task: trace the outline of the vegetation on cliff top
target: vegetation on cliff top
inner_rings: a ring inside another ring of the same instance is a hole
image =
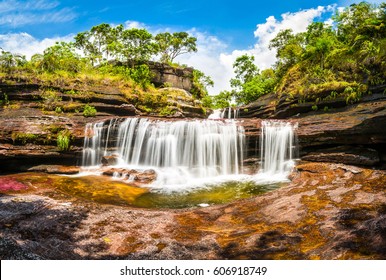
[[[232,105],[244,105],[250,103],[267,94],[286,94],[294,100],[314,102],[317,109],[318,100],[344,98],[347,104],[359,101],[364,93],[369,92],[370,87],[385,84],[386,77],[386,3],[375,5],[363,2],[338,11],[329,21],[311,23],[305,32],[295,34],[291,29],[283,30],[271,41],[270,47],[276,50],[277,62],[273,67],[262,71],[254,64],[254,56],[246,54],[238,57],[233,65],[235,76],[230,82],[231,90],[222,92],[215,96],[208,96],[206,88],[213,85],[213,81],[203,73],[197,70],[193,72],[193,97],[201,100],[204,107],[223,108]],[[0,57],[0,69],[4,76],[13,76],[18,79],[33,80],[47,86],[63,86],[72,87],[73,84],[98,85],[107,83],[124,91],[128,100],[143,111],[161,112],[167,104],[161,101],[167,99],[166,92],[158,93],[151,84],[152,73],[145,61],[154,58],[173,66],[173,60],[180,54],[197,51],[196,39],[185,32],[151,34],[145,29],[125,29],[122,24],[114,27],[107,24],[101,24],[76,35],[73,43],[60,42],[46,49],[43,54],[35,54],[28,62],[25,57],[2,50]],[[150,94],[159,97],[160,101],[154,102],[147,100]],[[112,59],[120,63],[109,63]]]
[[[172,67],[177,67],[173,60],[178,56],[185,53],[197,51],[196,38],[191,36],[187,32],[161,33],[154,36],[145,29],[132,28],[127,30],[121,25],[114,27],[107,24],[100,24],[76,35],[73,42],[58,42],[54,45],[44,50],[43,54],[34,54],[29,61],[21,55],[2,50],[0,56],[0,77],[3,83],[12,83],[16,81],[22,81],[39,84],[44,88],[42,97],[47,104],[46,89],[54,88],[75,89],[76,93],[86,97],[90,95],[87,88],[101,86],[119,89],[128,101],[145,112],[165,112],[165,106],[169,105],[167,101],[170,97],[171,91],[158,91],[151,82],[154,74],[149,67],[149,60],[157,59],[162,63],[168,64]],[[193,88],[192,93],[194,98],[201,99],[207,95],[206,87],[213,85],[213,81],[199,70],[193,70],[192,78]],[[59,113],[64,110],[55,102],[60,100],[55,99],[48,109]],[[95,114],[95,111],[90,115],[86,109],[85,115],[90,116]]]
[[[231,90],[222,92],[212,100],[214,107],[222,108],[227,107],[233,102],[237,105],[247,104],[256,100],[263,95],[273,93],[281,94],[286,93],[300,100],[312,100],[316,101],[321,98],[343,96],[347,103],[357,102],[370,87],[385,84],[386,78],[386,2],[376,6],[365,2],[349,6],[342,11],[338,11],[331,19],[331,23],[319,22],[313,22],[307,27],[307,31],[295,34],[291,29],[281,31],[271,42],[270,47],[276,50],[277,61],[273,68],[260,71],[254,63],[254,57],[246,54],[236,59],[234,66],[235,77],[230,82]]]

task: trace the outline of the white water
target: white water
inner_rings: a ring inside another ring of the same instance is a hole
[[[243,167],[245,139],[244,129],[233,120],[207,120],[177,121],[172,122],[164,121],[154,121],[144,118],[111,119],[108,123],[87,124],[85,131],[85,136],[82,165],[85,169],[98,170],[102,157],[114,154],[118,155],[119,161],[117,166],[138,169],[154,169],[157,173],[157,180],[151,186],[155,188],[181,190],[232,180],[252,180],[258,183],[264,183],[282,181],[286,179],[293,166],[293,160],[294,136],[293,127],[290,123],[274,121],[266,121],[262,122],[261,155],[261,170],[253,176],[242,174]]]
[[[229,107],[230,108],[220,109],[215,109],[212,114],[208,116],[208,119],[237,119],[239,116],[239,108],[235,108]],[[233,116],[232,118],[232,114],[233,112]]]
[[[99,165],[103,156],[117,154],[119,158],[119,166],[141,169],[155,169],[157,173],[156,186],[171,185],[183,185],[205,181],[223,176],[236,175],[241,173],[243,158],[245,137],[243,127],[238,125],[233,121],[198,120],[169,122],[165,121],[153,121],[143,118],[129,118],[118,124],[114,119],[107,124],[102,123],[88,124],[85,130],[85,138],[82,163],[83,167],[95,167]],[[118,139],[115,143],[113,138]]]
[[[262,121],[262,131],[260,143],[261,149],[261,168],[260,173],[267,177],[274,176],[286,178],[294,166],[294,161],[293,159],[295,147],[294,138],[294,127],[290,122],[274,121]]]

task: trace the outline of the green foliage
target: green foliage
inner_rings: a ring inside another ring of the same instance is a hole
[[[27,143],[35,143],[38,138],[38,136],[34,134],[30,133],[18,132],[13,132],[11,136],[12,139],[14,143],[22,143],[23,145]]]
[[[197,39],[184,32],[178,32],[172,33],[166,32],[157,34],[155,37],[145,29],[132,28],[126,30],[122,24],[112,28],[109,24],[101,24],[91,28],[91,30],[79,33],[75,37],[75,46],[82,51],[86,55],[93,65],[100,64],[104,61],[113,58],[122,62],[128,63],[132,67],[138,62],[143,62],[150,59],[154,55],[159,55],[161,62],[168,63],[172,63],[177,56],[183,54],[197,51],[196,43]]]
[[[153,36],[145,29],[139,29],[133,28],[124,30],[119,34],[119,40],[116,45],[115,50],[119,56],[120,56],[126,61],[133,64],[133,62],[140,61],[144,61],[149,60],[151,56],[157,52],[157,46],[155,42],[153,42]]]
[[[25,56],[18,54],[14,54],[10,52],[2,50],[1,52],[0,59],[0,69],[2,72],[9,73],[13,72],[17,67],[19,67],[24,66],[27,62]]]
[[[281,31],[271,42],[270,47],[277,49],[277,62],[275,66],[275,74],[277,82],[275,89],[280,93],[294,93],[308,100],[315,99],[320,95],[325,99],[333,99],[343,96],[348,104],[359,101],[362,96],[367,90],[368,86],[380,85],[386,82],[386,4],[374,5],[364,2],[350,6],[338,12],[332,19],[333,23],[329,25],[319,22],[314,22],[309,25],[306,32],[295,34],[290,30]],[[325,97],[325,92],[331,92],[330,96]]]
[[[62,113],[62,108],[58,106],[55,108],[55,112],[58,114]]]
[[[97,112],[96,108],[88,104],[86,104],[83,109],[83,116],[86,117],[93,117],[95,116]]]
[[[171,63],[179,55],[192,52],[196,52],[197,50],[196,42],[197,40],[196,38],[191,36],[186,32],[176,32],[172,34],[168,32],[163,32],[165,33],[160,33],[155,36],[155,40],[157,44],[157,48],[158,52],[161,56],[161,62],[167,63]]]
[[[214,109],[218,109],[227,108],[231,106],[234,93],[231,91],[221,91],[219,94],[211,97],[212,101],[212,108]]]
[[[171,107],[169,106],[165,106],[167,107],[163,107],[160,111],[159,114],[162,116],[171,116],[176,112],[176,108]]]
[[[6,106],[10,104],[8,96],[5,92],[3,95],[3,99],[1,101],[0,99],[0,104],[4,105]]]
[[[249,103],[259,98],[261,96],[273,92],[277,80],[273,69],[267,69],[261,72],[254,63],[254,57],[247,55],[243,55],[238,57],[233,65],[236,76],[230,80],[231,87],[234,88],[226,95],[220,95],[217,99],[222,99],[226,96],[228,103],[232,100],[235,100],[236,104],[240,105]],[[224,106],[227,102],[222,102],[224,103],[220,106]]]
[[[49,47],[44,51],[43,55],[35,55],[31,58],[31,62],[35,68],[45,71],[49,72],[53,72],[62,70],[71,73],[78,73],[85,65],[85,61],[81,60],[78,54],[76,54],[74,44],[72,43],[61,42],[57,42],[54,46]]]
[[[207,76],[202,72],[194,68],[193,73],[193,88],[191,93],[192,93],[195,98],[200,99],[201,99],[207,96],[208,94],[207,88],[210,86],[213,87],[214,83],[212,79],[208,76]]]
[[[71,132],[68,130],[60,130],[57,136],[57,146],[60,151],[65,151],[69,150],[70,146],[71,138]]]
[[[50,88],[47,88],[41,91],[40,97],[46,102],[50,103],[54,102],[61,101],[60,93],[55,90]]]
[[[318,106],[316,104],[312,106],[312,110],[317,111],[318,110]]]
[[[144,64],[140,65],[137,65],[130,69],[129,74],[130,78],[137,84],[143,86],[141,87],[145,88],[150,85],[152,77],[153,76],[148,66]]]
[[[201,100],[203,107],[208,108],[212,108],[214,107],[213,100],[212,96],[208,95],[204,96]]]

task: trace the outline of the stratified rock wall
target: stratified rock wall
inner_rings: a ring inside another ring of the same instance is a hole
[[[153,74],[152,82],[155,86],[160,87],[166,86],[169,87],[173,87],[183,89],[189,92],[192,92],[193,86],[192,79],[193,81],[193,68],[183,68],[173,67],[169,65],[161,63],[155,62],[146,62]]]

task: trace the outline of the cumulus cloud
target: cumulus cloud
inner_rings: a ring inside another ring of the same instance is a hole
[[[217,94],[226,87],[229,80],[232,76],[233,70],[221,61],[221,53],[225,51],[228,46],[218,38],[212,35],[192,29],[187,32],[197,38],[197,47],[198,51],[195,53],[186,54],[176,58],[179,63],[185,64],[193,67],[203,72],[207,75],[211,77],[215,84],[214,86],[208,89],[210,94]]]
[[[129,20],[124,23],[124,27],[128,29],[134,28],[139,29],[143,29],[143,28],[147,29],[148,27],[143,23],[137,21],[133,21]]]
[[[73,10],[72,8],[60,8],[58,7],[60,3],[56,1],[39,0],[35,1],[30,0],[26,1],[6,0],[0,2],[0,26],[6,26],[17,27],[24,26],[29,24],[44,23],[57,23],[68,22],[76,18],[77,14]]]
[[[31,56],[37,53],[42,53],[46,48],[51,46],[55,44],[56,42],[61,41],[69,42],[73,39],[73,35],[69,35],[62,37],[46,38],[42,40],[39,40],[27,33],[9,33],[11,34],[0,35],[0,45],[4,50],[9,51],[13,53],[21,54],[25,55],[28,60]]]
[[[253,48],[244,50],[235,50],[230,54],[222,56],[223,61],[229,63],[234,60],[239,56],[245,54],[254,55],[256,63],[260,69],[265,69],[270,67],[275,63],[276,59],[275,54],[276,54],[275,50],[269,50],[269,42],[282,30],[288,29],[292,29],[294,33],[304,32],[309,24],[324,13],[334,11],[336,7],[334,4],[326,7],[321,6],[311,9],[304,10],[293,13],[288,12],[281,15],[281,19],[277,19],[273,16],[268,17],[265,23],[257,24],[254,34],[257,41]]]

